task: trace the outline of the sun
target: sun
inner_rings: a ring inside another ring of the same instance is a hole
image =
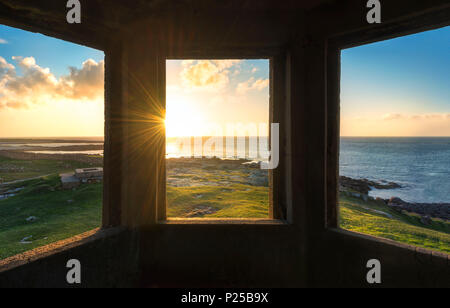
[[[166,130],[166,137],[202,136],[206,133],[207,127],[203,113],[195,108],[195,105],[190,103],[188,100],[177,100],[176,102],[172,101],[167,104],[166,116],[164,123]]]

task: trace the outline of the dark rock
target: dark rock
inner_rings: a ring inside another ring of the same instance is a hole
[[[402,200],[401,199],[396,197],[393,197],[389,199],[388,204],[392,206],[396,205],[399,206],[406,205],[407,203]]]
[[[421,216],[431,218],[429,217],[437,218],[445,220],[450,220],[450,204],[423,203],[409,203],[404,201],[399,198],[393,197],[388,201],[388,206],[395,210],[399,212],[403,210],[404,211],[421,215]],[[429,221],[425,218],[422,218],[424,224]]]
[[[368,184],[362,180],[358,180],[342,176],[340,178],[340,185],[345,189],[350,189],[359,192],[363,194],[367,194],[370,190],[370,188]]]
[[[361,193],[367,195],[370,190],[371,192],[372,188],[372,187],[378,189],[389,189],[402,188],[399,184],[391,182],[383,183],[372,181],[365,179],[353,179],[348,177],[342,176],[340,178],[340,186],[345,189],[350,189]]]
[[[420,222],[421,220],[421,223],[428,226],[432,224],[432,219],[428,216],[422,216]]]
[[[386,204],[386,201],[383,199],[379,197],[378,196],[375,200],[378,202]]]
[[[403,208],[401,206],[397,205],[393,205],[389,204],[389,207],[399,213],[402,213],[403,212]]]

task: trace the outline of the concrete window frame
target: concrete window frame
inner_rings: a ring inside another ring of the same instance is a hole
[[[267,49],[260,53],[252,51],[244,51],[228,52],[224,53],[210,52],[200,55],[197,53],[185,52],[181,55],[177,54],[168,54],[164,59],[164,84],[166,84],[166,62],[172,60],[269,60],[269,83],[270,87],[269,92],[269,123],[280,123],[280,160],[279,167],[273,170],[269,170],[269,214],[267,218],[221,218],[217,219],[211,218],[195,218],[191,219],[181,218],[167,218],[167,207],[166,194],[164,193],[164,200],[158,203],[158,220],[160,224],[257,224],[286,223],[289,219],[285,199],[281,196],[279,192],[281,188],[281,180],[285,175],[282,170],[284,170],[286,162],[286,149],[285,145],[287,140],[285,135],[286,129],[285,108],[286,108],[285,93],[285,81],[286,59],[283,52],[279,49]],[[166,177],[164,176],[163,183],[158,183],[166,189]],[[166,105],[166,90],[164,87],[164,108]],[[166,165],[164,163],[164,174]]]
[[[325,215],[326,229],[330,231],[349,236],[356,241],[370,241],[378,244],[382,247],[394,246],[409,251],[413,251],[424,254],[432,254],[438,256],[443,254],[401,243],[368,235],[341,229],[339,225],[339,191],[338,187],[339,179],[340,131],[340,96],[341,82],[340,78],[341,68],[341,51],[345,49],[356,47],[368,44],[442,28],[450,25],[449,15],[450,9],[445,10],[430,12],[420,16],[411,17],[399,23],[388,23],[375,26],[375,28],[367,28],[354,32],[332,37],[328,41],[327,48],[327,101],[326,106],[327,112],[326,116],[327,126],[326,156],[327,180],[327,196],[325,208]]]
[[[117,164],[121,157],[116,154],[121,152],[121,147],[112,136],[119,128],[115,120],[115,108],[111,106],[118,103],[114,96],[119,88],[117,88],[117,82],[111,69],[111,63],[121,55],[118,46],[109,42],[93,39],[92,41],[79,39],[76,35],[63,35],[57,31],[49,31],[39,27],[32,26],[18,22],[2,19],[1,24],[13,28],[32,33],[39,33],[48,37],[95,49],[104,53],[105,68],[104,95],[104,148],[102,206],[102,216],[100,225],[96,228],[74,236],[46,245],[42,246],[8,258],[0,260],[0,272],[6,271],[12,268],[19,267],[29,262],[55,255],[61,251],[68,251],[73,248],[83,246],[101,239],[114,236],[123,231],[121,227],[120,206],[115,200],[120,194],[120,190],[112,189],[118,184],[114,175],[118,169]]]

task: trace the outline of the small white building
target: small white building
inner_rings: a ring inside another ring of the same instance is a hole
[[[101,182],[103,179],[103,168],[86,168],[84,169],[76,169],[74,173],[60,174],[63,189],[71,189],[79,187],[83,183],[88,183],[88,184]]]

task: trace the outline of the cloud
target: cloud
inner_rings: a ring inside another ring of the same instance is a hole
[[[8,108],[21,109],[28,108],[36,104],[43,104],[50,100],[66,99],[71,100],[94,100],[102,97],[104,92],[104,60],[98,63],[91,59],[88,60],[83,63],[81,69],[70,67],[70,74],[57,79],[51,72],[49,68],[43,68],[38,65],[33,57],[14,57],[12,58],[22,70],[22,75],[17,75],[15,66],[7,62],[4,58],[0,57],[0,108]]]
[[[387,121],[394,120],[402,119],[404,116],[402,114],[394,113],[389,113],[384,115],[383,115],[382,119]]]
[[[3,57],[0,57],[0,77],[1,79],[4,75],[11,74],[15,74],[15,67],[7,62]]]
[[[255,67],[255,68],[252,69],[252,73],[256,73],[259,69]]]
[[[412,114],[411,119],[415,120],[419,120],[423,118],[422,117],[421,115],[413,115]]]
[[[428,119],[445,119],[446,115],[444,114],[438,114],[434,113],[432,114],[426,114],[422,115],[423,118]]]
[[[449,114],[437,113],[428,113],[426,114],[412,115],[410,118],[414,120],[441,120],[450,119]]]
[[[9,42],[4,39],[0,38],[0,44],[9,44],[7,43]]]
[[[227,70],[242,60],[206,60],[194,61],[188,60],[190,61],[183,61],[184,68],[180,74],[183,87],[184,87],[190,90],[209,90],[216,91],[224,89],[229,83],[229,77],[230,71]]]
[[[194,62],[194,60],[183,60],[182,62],[182,66],[189,66],[193,64]]]
[[[218,70],[222,70],[230,68],[233,66],[242,62],[242,60],[213,60],[213,63],[220,69]]]
[[[70,75],[62,78],[66,86],[62,88],[66,91],[65,95],[73,99],[95,99],[103,95],[104,89],[104,60],[98,63],[91,59],[87,59],[82,65],[82,69],[78,69],[74,67],[70,67]]]
[[[254,79],[256,78],[252,77],[247,81],[242,83],[239,83],[236,90],[239,95],[244,95],[249,91],[255,90],[260,91],[268,87],[270,83],[269,79],[260,79],[256,80]]]
[[[450,119],[450,114],[444,113],[430,113],[418,114],[408,115],[397,113],[387,113],[389,114],[385,114],[382,118],[384,120],[413,120],[417,121],[424,120],[441,120]]]

